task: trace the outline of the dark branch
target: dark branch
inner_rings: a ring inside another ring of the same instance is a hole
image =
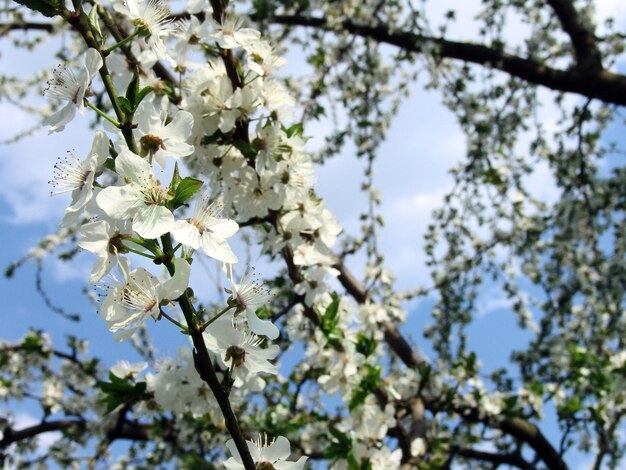
[[[593,31],[576,10],[571,0],[547,0],[547,3],[551,6],[558,18],[564,30],[570,37],[574,50],[578,67],[583,70],[589,73],[599,72],[603,69],[601,55],[597,47]]]
[[[470,422],[482,423],[499,430],[516,438],[530,446],[536,452],[538,457],[543,461],[550,470],[568,470],[568,467],[559,454],[542,433],[537,426],[520,418],[499,416],[493,417],[480,412],[477,407],[461,406],[455,406],[452,411],[456,413],[464,419]],[[434,412],[443,411],[449,411],[434,400],[428,400],[423,397],[426,407]]]
[[[5,448],[15,442],[34,437],[44,433],[56,431],[61,431],[73,428],[83,429],[85,426],[85,422],[80,420],[60,420],[58,421],[48,421],[19,430],[15,430],[10,427],[5,428],[3,431],[3,437],[0,441],[0,448]]]
[[[504,72],[533,84],[540,85],[556,91],[573,93],[615,104],[626,106],[626,76],[603,70],[598,70],[592,73],[584,69],[576,68],[569,70],[562,70],[549,67],[535,60],[521,57],[507,53],[502,50],[479,44],[451,41],[439,38],[405,32],[390,32],[384,28],[358,24],[346,19],[339,24],[347,32],[383,43],[393,45],[409,52],[420,54],[433,49],[440,58],[449,58],[493,68]],[[279,24],[312,27],[330,31],[337,30],[323,18],[277,15],[266,20]]]
[[[0,441],[0,449],[5,448],[16,442],[26,439],[32,438],[44,433],[60,431],[67,431],[75,428],[78,432],[86,429],[87,422],[80,419],[65,419],[67,420],[45,421],[38,424],[17,430],[10,427],[3,429],[3,437]],[[111,441],[121,439],[137,441],[147,441],[154,438],[150,433],[152,425],[129,421],[124,418],[109,429],[107,433],[107,438]],[[166,425],[167,432],[159,434],[165,441],[172,441],[176,438],[174,432]]]
[[[468,459],[477,460],[493,463],[499,465],[508,465],[525,470],[534,470],[536,467],[522,458],[522,456],[517,453],[498,454],[467,448],[461,448],[457,446],[452,446],[450,454],[455,455],[455,454]]]
[[[0,37],[7,33],[7,32],[20,30],[25,31],[31,30],[48,32],[52,32],[54,29],[54,25],[51,23],[27,22],[15,22],[11,23],[0,23]]]

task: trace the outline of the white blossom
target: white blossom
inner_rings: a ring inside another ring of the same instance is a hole
[[[298,470],[303,469],[308,458],[305,456],[301,457],[295,462],[286,460],[291,453],[290,444],[286,437],[280,436],[273,442],[268,442],[267,437],[259,436],[256,441],[246,441],[250,454],[258,469],[293,470]],[[223,463],[227,470],[240,470],[245,468],[239,453],[233,440],[226,441],[226,445],[233,456]]]
[[[184,292],[189,282],[190,265],[183,259],[179,258],[175,260],[175,274],[171,279],[161,282],[145,269],[139,268],[127,274],[124,268],[125,281],[117,283],[108,289],[108,293],[101,305],[99,311],[100,315],[107,323],[107,327],[111,332],[116,333],[114,337],[119,341],[128,339],[147,318],[151,317],[155,319],[159,318],[161,305],[177,298]]]
[[[139,135],[139,143],[141,156],[148,157],[149,161],[153,161],[165,168],[167,156],[178,160],[193,153],[194,147],[187,143],[193,129],[193,117],[188,111],[176,111],[173,115],[171,122],[168,122],[168,111],[159,103],[155,103],[145,99],[138,108],[135,117],[138,126],[136,131]]]
[[[232,317],[221,317],[210,325],[204,333],[205,342],[210,350],[218,355],[223,364],[232,370],[235,378],[235,386],[240,387],[243,383],[248,373],[253,375],[261,373],[278,374],[277,366],[268,361],[277,358],[280,348],[276,345],[270,345],[266,347],[260,347],[265,340],[249,331],[242,331],[234,326]]]
[[[51,133],[63,130],[66,124],[70,122],[74,117],[77,109],[82,113],[84,109],[84,100],[88,93],[92,78],[102,66],[102,58],[100,54],[96,49],[90,48],[86,52],[83,58],[82,66],[77,72],[65,66],[59,66],[53,72],[53,78],[49,81],[46,90],[48,94],[57,99],[69,102],[63,107],[44,120],[44,125],[50,125],[49,132]]]
[[[68,152],[68,156],[58,161],[54,168],[54,178],[50,183],[56,190],[56,194],[72,191],[72,200],[69,206],[65,210],[60,226],[65,227],[76,221],[92,198],[94,191],[94,186],[98,168],[105,161],[108,156],[109,139],[102,131],[97,131],[90,152],[83,161],[73,152]]]
[[[204,194],[197,199],[193,216],[184,220],[176,221],[172,233],[175,239],[179,242],[196,249],[201,247],[207,256],[226,263],[236,263],[238,259],[228,244],[227,239],[234,235],[239,229],[238,224],[233,220],[220,217],[224,206],[218,201],[210,202],[208,195]]]
[[[279,330],[270,320],[260,320],[256,314],[256,309],[267,304],[271,300],[272,296],[270,292],[259,282],[253,279],[254,270],[250,268],[246,270],[239,283],[234,282],[232,267],[230,264],[224,264],[231,289],[231,298],[236,303],[238,311],[245,312],[250,330],[256,334],[266,336],[270,339],[276,339],[279,335]]]
[[[93,284],[100,280],[105,275],[110,272],[117,262],[119,254],[127,253],[128,249],[122,243],[124,239],[132,236],[129,222],[124,220],[116,221],[102,220],[98,220],[83,225],[79,230],[79,238],[78,245],[82,248],[96,254],[98,258],[94,265],[89,282]]]
[[[102,210],[110,217],[114,219],[123,219],[132,218],[132,229],[141,236],[148,239],[154,239],[170,231],[174,225],[174,217],[172,213],[165,205],[172,197],[167,188],[162,187],[160,182],[156,180],[149,163],[137,155],[127,150],[123,150],[115,160],[116,172],[127,182],[125,186],[106,187],[98,194],[96,201]]]
[[[146,39],[148,45],[158,59],[164,59],[174,65],[175,63],[167,51],[165,42],[175,29],[175,26],[169,17],[170,11],[165,1],[159,0],[124,0],[124,4],[114,4],[114,9],[120,13],[128,17],[136,28],[140,29],[142,34]]]

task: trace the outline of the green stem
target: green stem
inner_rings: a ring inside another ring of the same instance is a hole
[[[126,249],[133,253],[143,256],[152,260],[153,260],[156,258],[152,255],[145,253],[138,250],[133,249],[126,246]]]
[[[189,334],[190,334],[189,328],[176,320],[165,312],[163,309],[160,309],[160,315],[168,320],[172,323],[179,327],[184,333]]]
[[[133,237],[128,236],[123,238],[125,239],[123,240],[131,242],[142,247],[151,252],[154,256],[154,258],[163,258],[164,254],[158,245],[158,242],[147,241],[142,239],[138,239]],[[124,245],[129,249],[128,245]]]
[[[136,29],[133,33],[128,36],[120,41],[112,45],[104,50],[103,51],[104,54],[107,55],[114,50],[119,47],[121,47],[125,45],[131,41],[138,35],[139,35],[139,29]]]
[[[100,116],[102,117],[111,123],[118,128],[120,128],[120,123],[116,120],[98,108],[87,100],[85,98],[84,103],[84,104],[93,110]]]
[[[219,318],[225,313],[231,309],[235,307],[232,306],[228,306],[218,313],[212,318],[200,326],[200,330],[203,331],[211,324]]]

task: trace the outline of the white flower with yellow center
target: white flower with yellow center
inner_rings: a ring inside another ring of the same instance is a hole
[[[172,116],[160,105],[145,100],[139,107],[135,115],[135,119],[138,126],[135,132],[139,134],[140,153],[142,157],[147,157],[150,162],[154,161],[163,168],[166,164],[167,156],[177,159],[190,155],[194,150],[194,146],[186,142],[191,134],[193,126],[193,117],[188,111],[177,111]]]
[[[216,30],[208,36],[216,41],[221,48],[226,49],[232,49],[238,47],[243,47],[251,45],[260,39],[260,32],[250,28],[243,28],[243,19],[240,17],[235,17],[227,15],[222,19],[222,24],[216,22],[212,17],[207,20],[211,26]]]
[[[102,132],[97,131],[90,152],[83,161],[73,152],[68,152],[68,156],[58,161],[54,168],[54,178],[50,183],[55,189],[52,194],[59,194],[72,191],[72,200],[70,205],[65,211],[61,226],[66,227],[78,218],[89,201],[92,199],[97,168],[107,159],[109,143],[108,137]]]
[[[298,470],[303,469],[307,460],[305,455],[295,462],[286,460],[291,453],[289,441],[285,437],[280,436],[270,443],[266,436],[259,435],[257,441],[246,441],[249,450],[257,470]],[[233,440],[226,441],[226,445],[233,456],[223,463],[227,470],[239,470],[245,468],[239,453]]]
[[[79,231],[79,238],[78,245],[82,248],[96,254],[98,258],[93,267],[89,282],[93,284],[109,273],[118,260],[118,256],[129,252],[128,248],[124,245],[123,240],[132,236],[132,232],[128,221],[118,221],[98,220],[82,225]]]
[[[141,35],[145,37],[147,45],[149,46],[159,60],[163,59],[168,61],[173,65],[175,64],[173,60],[169,55],[166,48],[165,41],[172,34],[176,28],[173,22],[170,18],[170,11],[165,1],[159,0],[124,0],[123,5],[118,3],[114,5],[114,9],[118,12],[128,17],[133,25],[139,30]]]
[[[84,110],[84,99],[87,94],[93,77],[103,65],[101,54],[95,49],[91,48],[86,51],[82,66],[79,70],[75,71],[65,66],[59,66],[53,72],[53,78],[48,82],[48,86],[45,91],[48,95],[59,100],[68,102],[65,106],[60,109],[44,120],[43,125],[50,125],[49,133],[60,131],[74,118],[77,109],[82,113]]]
[[[279,336],[279,330],[271,321],[259,319],[256,313],[257,308],[264,306],[271,300],[272,296],[269,290],[256,280],[252,278],[254,270],[250,268],[243,275],[239,283],[234,282],[232,267],[230,264],[225,264],[226,273],[231,287],[231,299],[228,301],[237,306],[237,314],[245,311],[249,328],[254,334],[265,336],[273,340]]]
[[[154,239],[170,231],[174,226],[174,217],[171,211],[165,206],[172,196],[166,187],[162,187],[159,181],[155,179],[151,166],[147,161],[128,150],[123,150],[115,160],[115,167],[118,174],[127,184],[123,186],[109,187],[103,189],[96,198],[97,205],[110,217],[119,220],[132,218],[132,229],[143,238]]]
[[[249,374],[255,375],[261,373],[278,374],[278,367],[270,362],[275,359],[280,351],[279,346],[274,344],[266,347],[262,347],[264,339],[245,329],[241,331],[236,328],[232,317],[225,316],[220,318],[211,324],[204,333],[205,342],[209,349],[218,355],[223,365],[231,369],[236,387],[241,387]]]
[[[175,239],[179,242],[196,249],[201,247],[207,256],[226,263],[236,263],[238,259],[228,244],[227,239],[235,234],[239,228],[238,224],[233,220],[220,217],[224,206],[218,201],[211,202],[207,195],[203,194],[197,200],[193,216],[185,220],[176,221],[172,233]]]
[[[159,318],[161,305],[177,298],[188,288],[190,267],[185,259],[177,258],[175,262],[175,273],[173,277],[162,283],[145,269],[139,268],[129,273],[125,267],[126,263],[120,263],[126,280],[105,289],[109,292],[99,308],[100,315],[107,323],[108,329],[114,333],[115,340],[122,341],[128,339],[148,317]]]

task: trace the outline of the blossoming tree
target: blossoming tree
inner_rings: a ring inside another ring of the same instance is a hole
[[[45,332],[32,330],[16,343],[0,343],[0,395],[5,403],[0,420],[0,459],[7,468],[56,465],[64,467],[282,469],[319,468],[566,468],[581,454],[590,454],[593,468],[623,466],[626,401],[626,299],[626,177],[622,163],[603,164],[622,153],[602,135],[626,101],[626,78],[615,67],[624,49],[624,35],[605,24],[599,34],[588,1],[483,1],[479,11],[480,37],[473,41],[450,40],[456,12],[447,12],[439,26],[431,22],[424,5],[412,2],[267,0],[229,4],[222,0],[191,0],[168,5],[160,0],[18,0],[4,9],[0,35],[61,34],[71,50],[45,83],[15,83],[6,74],[0,98],[44,86],[52,107],[43,111],[40,123],[51,133],[70,131],[78,111],[94,123],[93,143],[87,156],[70,153],[51,168],[53,193],[72,193],[59,230],[7,270],[9,276],[24,262],[58,254],[70,259],[78,247],[95,255],[89,284],[100,293],[93,306],[116,341],[132,341],[143,360],[117,362],[87,357],[86,339],[72,337],[67,349],[51,344]],[[467,137],[467,158],[452,169],[454,184],[428,228],[424,247],[433,283],[399,292],[376,240],[383,221],[372,169],[389,124],[418,74],[427,75],[427,87],[438,89]],[[512,354],[510,368],[485,373],[466,336],[487,282],[499,286],[529,343]],[[315,190],[315,165],[345,151],[349,141],[366,164],[361,234],[348,236]],[[425,355],[406,334],[407,307],[419,297],[434,298],[431,323],[424,332],[433,352]],[[209,282],[191,287],[192,272],[206,257],[219,264],[226,287],[224,301],[204,297]],[[309,80],[297,82],[279,74],[286,43],[303,46],[311,69]],[[154,357],[147,324],[188,339],[175,357]],[[530,192],[527,181],[540,164],[550,169],[559,197],[546,203]],[[234,241],[242,231],[268,262],[264,279],[242,262]],[[337,118],[322,150],[307,150],[307,124],[329,115]],[[16,402],[34,398],[41,407],[41,422],[20,427],[10,409]],[[547,130],[540,113],[544,95],[555,102],[561,118]],[[522,44],[508,46],[506,30],[516,20],[528,25]],[[57,431],[52,445],[38,447],[37,436]],[[365,260],[362,274],[347,267],[354,256]],[[123,452],[110,450],[114,441],[127,442]]]

